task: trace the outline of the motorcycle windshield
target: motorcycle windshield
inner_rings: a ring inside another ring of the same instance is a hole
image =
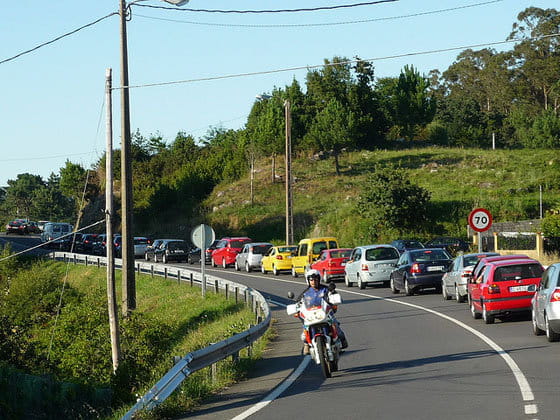
[[[315,294],[317,295],[304,295],[303,300],[304,307],[308,310],[312,309],[313,308],[320,308],[327,304],[322,295]]]

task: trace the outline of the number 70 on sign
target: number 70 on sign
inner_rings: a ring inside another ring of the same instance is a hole
[[[491,228],[492,222],[492,217],[489,211],[483,208],[477,208],[472,211],[469,215],[468,220],[469,225],[474,231],[478,232],[482,232],[486,231]]]

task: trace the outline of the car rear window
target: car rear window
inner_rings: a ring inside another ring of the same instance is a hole
[[[148,243],[148,240],[145,238],[136,238],[135,237],[134,242],[135,245],[146,244]]]
[[[371,261],[390,260],[399,258],[399,254],[397,250],[391,247],[392,248],[374,248],[366,250],[365,255],[367,261]]]
[[[313,254],[320,254],[322,250],[328,249],[327,244],[325,241],[320,241],[322,242],[314,242],[312,250]]]
[[[169,242],[168,247],[169,250],[182,250],[186,251],[186,243],[177,241],[175,242]]]
[[[279,247],[278,250],[279,253],[293,253],[297,252],[297,246],[292,246],[290,247]]]
[[[411,253],[413,261],[420,262],[424,262],[441,260],[450,259],[449,254],[445,250],[441,249],[442,250],[430,250],[418,252]]]
[[[537,278],[542,276],[543,270],[542,266],[538,264],[518,264],[514,265],[503,266],[496,268],[493,278],[494,282],[518,280],[532,278]]]
[[[336,250],[338,251],[331,251],[330,256],[331,254],[331,258],[349,258],[351,254],[352,250],[348,250],[340,251]]]
[[[256,254],[263,255],[270,249],[270,245],[255,245],[257,246],[253,246],[252,249],[253,254]]]

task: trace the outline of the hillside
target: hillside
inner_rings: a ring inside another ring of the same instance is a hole
[[[354,246],[369,241],[355,206],[365,179],[376,165],[392,165],[407,174],[411,182],[431,192],[430,222],[432,227],[429,232],[410,232],[411,236],[425,237],[443,233],[465,237],[468,213],[475,207],[481,206],[490,209],[496,222],[521,220],[539,217],[539,186],[543,186],[543,210],[554,208],[560,197],[560,163],[550,150],[495,150],[429,147],[396,151],[390,150],[349,152],[340,156],[341,175],[336,177],[333,159],[314,160],[307,156],[294,157],[292,165],[295,182],[293,187],[294,233],[296,241],[306,236],[327,233],[337,236],[343,246]],[[255,167],[254,204],[250,205],[250,181],[248,173],[237,182],[218,185],[204,203],[207,221],[219,235],[247,234],[256,240],[266,240],[280,243],[284,241],[285,188],[283,180],[271,183],[271,159],[261,159]],[[283,160],[278,159],[276,174],[284,176]],[[390,240],[395,238],[385,237],[381,231],[380,240]]]

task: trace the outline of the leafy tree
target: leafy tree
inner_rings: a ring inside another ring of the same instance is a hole
[[[8,180],[8,186],[4,206],[20,218],[29,218],[31,213],[34,201],[34,196],[37,191],[45,187],[45,183],[41,177],[37,175],[34,175],[27,173],[17,175],[16,180]]]
[[[81,165],[72,163],[67,159],[65,166],[60,169],[60,189],[64,195],[68,197],[73,201],[78,217],[76,228],[80,226],[83,208],[87,205],[89,201],[99,193],[97,180],[94,177],[93,171],[86,171]]]
[[[365,181],[357,206],[359,212],[368,222],[370,233],[373,238],[378,238],[383,235],[387,236],[393,233],[397,235],[404,234],[409,231],[417,232],[424,229],[429,219],[429,212],[430,192],[410,182],[405,173],[397,168],[377,166]]]

